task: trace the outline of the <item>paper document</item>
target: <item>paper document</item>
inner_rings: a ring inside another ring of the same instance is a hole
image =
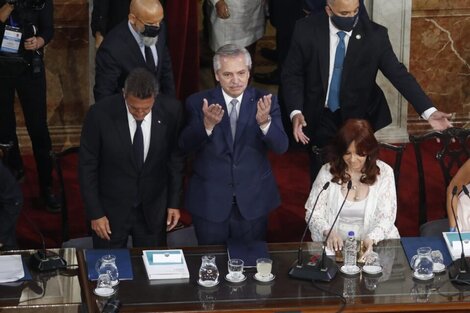
[[[189,278],[189,273],[183,252],[181,249],[175,249],[171,250],[143,250],[143,260],[147,273],[149,280],[156,279],[180,279]]]
[[[443,236],[447,246],[449,253],[454,261],[455,260],[461,257],[462,247],[463,242],[464,252],[466,257],[470,257],[470,232],[461,232],[462,238],[462,242],[460,240],[459,234],[456,232],[443,232]]]
[[[22,260],[21,255],[4,255],[0,257],[0,283],[13,282],[18,280],[24,277],[23,263]]]

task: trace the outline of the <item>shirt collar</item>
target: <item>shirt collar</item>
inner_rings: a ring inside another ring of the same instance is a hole
[[[141,49],[144,45],[143,41],[139,33],[135,31],[133,27],[130,22],[129,20],[128,22],[128,26],[131,33],[135,39]]]
[[[243,93],[237,97],[235,98],[234,98],[226,93],[223,89],[224,88],[221,88],[225,102],[228,105],[231,101],[233,99],[237,99],[239,104],[240,103],[241,103],[243,96],[244,93]]]

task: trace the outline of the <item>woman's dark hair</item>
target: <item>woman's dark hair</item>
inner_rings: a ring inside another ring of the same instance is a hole
[[[363,175],[361,176],[360,181],[365,184],[371,185],[375,182],[380,171],[376,163],[378,157],[379,147],[378,142],[370,125],[366,120],[360,119],[348,119],[340,129],[330,145],[326,149],[326,157],[331,167],[330,172],[333,176],[332,181],[336,183],[345,183],[351,179],[350,175],[346,173],[347,165],[342,157],[347,153],[349,147],[354,141],[357,154],[367,156],[364,166],[362,170]]]

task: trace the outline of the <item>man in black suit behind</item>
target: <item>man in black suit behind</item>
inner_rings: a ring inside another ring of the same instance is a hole
[[[99,101],[105,97],[118,93],[124,85],[124,81],[131,70],[140,67],[145,67],[155,75],[160,88],[159,92],[168,95],[175,95],[175,86],[170,57],[166,42],[166,25],[163,21],[164,14],[162,6],[158,0],[132,0],[128,20],[120,23],[107,34],[96,55],[95,81],[94,92],[95,101]]]
[[[366,14],[360,14],[360,0],[328,0],[324,12],[299,20],[296,25],[288,55],[283,67],[282,80],[285,102],[293,124],[293,134],[296,141],[321,147],[327,145],[341,124],[349,118],[360,118],[367,119],[376,131],[390,124],[392,120],[390,110],[383,92],[376,83],[378,69],[388,78],[395,87],[413,106],[419,115],[425,118],[434,129],[441,130],[451,126],[447,119],[450,115],[436,110],[415,79],[399,61],[393,51],[386,28],[371,21]],[[312,157],[312,180],[319,168]]]
[[[128,235],[132,235],[133,246],[157,246],[166,245],[166,231],[172,229],[178,222],[180,215],[179,211],[182,189],[184,159],[177,146],[182,120],[182,106],[175,98],[157,93],[157,84],[154,76],[145,69],[140,68],[132,71],[126,80],[123,94],[108,97],[91,106],[83,125],[81,139],[79,165],[80,187],[85,206],[93,231],[93,244],[95,248],[117,248],[126,246]]]

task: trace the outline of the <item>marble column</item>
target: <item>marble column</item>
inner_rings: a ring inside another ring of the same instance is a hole
[[[411,12],[412,0],[377,0],[365,2],[367,8],[372,20],[388,28],[388,32],[391,43],[395,53],[400,61],[408,68],[409,60],[410,56],[409,51]],[[377,137],[382,141],[395,143],[408,141],[407,124],[407,102],[385,77],[379,72],[377,82],[384,92],[392,114],[392,124],[377,133]]]
[[[414,0],[412,8],[410,59],[410,69],[416,77],[437,108],[443,111],[454,114],[453,122],[454,126],[463,127],[470,127],[470,4],[470,0]],[[418,133],[429,129],[426,122],[419,119],[409,109],[408,114],[409,133]]]

